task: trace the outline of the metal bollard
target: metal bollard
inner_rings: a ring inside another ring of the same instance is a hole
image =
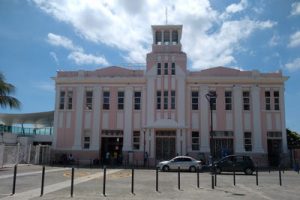
[[[158,170],[159,168],[157,166],[156,171],[156,190],[158,193]]]
[[[197,188],[201,187],[200,186],[199,179],[199,167],[197,167]]]
[[[44,190],[44,184],[45,170],[45,166],[43,166],[42,170],[42,174],[41,187],[41,192],[40,196],[43,196]]]
[[[180,190],[180,167],[178,167],[178,190]]]
[[[72,198],[73,196],[74,182],[74,167],[72,167],[71,180],[71,189],[70,194]]]
[[[256,184],[258,187],[258,167],[256,167]]]
[[[233,165],[233,181],[234,187],[236,184],[236,176],[235,169],[235,165]]]
[[[215,171],[214,182],[215,186],[217,186],[217,173]]]
[[[214,176],[212,171],[211,176],[211,186],[213,190],[214,188]]]
[[[17,163],[14,167],[14,171],[13,182],[12,195],[16,194],[15,193],[16,180],[17,172]]]
[[[104,172],[103,177],[103,195],[105,196],[106,180],[106,166],[104,166],[103,169],[103,174]]]
[[[134,168],[132,168],[132,174],[131,187],[131,193],[134,194]]]
[[[281,172],[281,168],[279,166],[279,183],[281,187],[282,185],[282,181]]]

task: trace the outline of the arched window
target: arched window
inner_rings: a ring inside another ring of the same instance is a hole
[[[170,42],[170,32],[168,31],[164,31],[164,42],[165,44],[169,44]]]
[[[178,32],[179,31],[175,30],[173,31],[172,32],[172,43],[174,44],[178,44]]]
[[[155,36],[155,43],[160,45],[162,42],[162,35],[161,31],[156,31]]]

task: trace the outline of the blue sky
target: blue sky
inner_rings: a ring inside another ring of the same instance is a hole
[[[183,24],[183,48],[189,57],[188,64],[190,69],[198,70],[216,66],[224,66],[247,70],[257,69],[263,72],[282,70],[283,74],[290,77],[286,84],[285,97],[287,127],[300,133],[300,86],[299,82],[300,74],[300,1],[292,0],[230,0],[226,1],[214,0],[176,0],[172,1],[146,0],[141,1],[127,0],[116,1],[112,0],[95,1],[75,0],[70,1],[56,0],[0,0],[0,69],[6,77],[7,81],[15,85],[17,89],[15,95],[22,103],[21,110],[0,109],[0,113],[22,113],[54,110],[54,81],[50,78],[55,76],[57,70],[77,70],[82,69],[91,70],[110,65],[144,65],[146,53],[150,51],[152,41],[151,24],[165,24],[165,8],[168,8],[168,24]]]

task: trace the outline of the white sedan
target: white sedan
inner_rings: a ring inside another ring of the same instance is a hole
[[[188,170],[192,172],[195,172],[199,166],[199,170],[201,170],[202,166],[201,161],[195,160],[194,158],[186,156],[178,156],[168,161],[163,161],[159,163],[158,163],[157,167],[162,171],[177,170],[179,166],[180,168],[180,170]]]

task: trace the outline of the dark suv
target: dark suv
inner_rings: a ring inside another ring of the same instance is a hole
[[[255,167],[252,160],[249,156],[231,155],[229,156],[227,156],[216,162],[215,163],[215,167],[216,173],[221,173],[222,171],[227,172],[231,172],[236,171],[243,172],[248,175],[249,175],[253,174]]]

